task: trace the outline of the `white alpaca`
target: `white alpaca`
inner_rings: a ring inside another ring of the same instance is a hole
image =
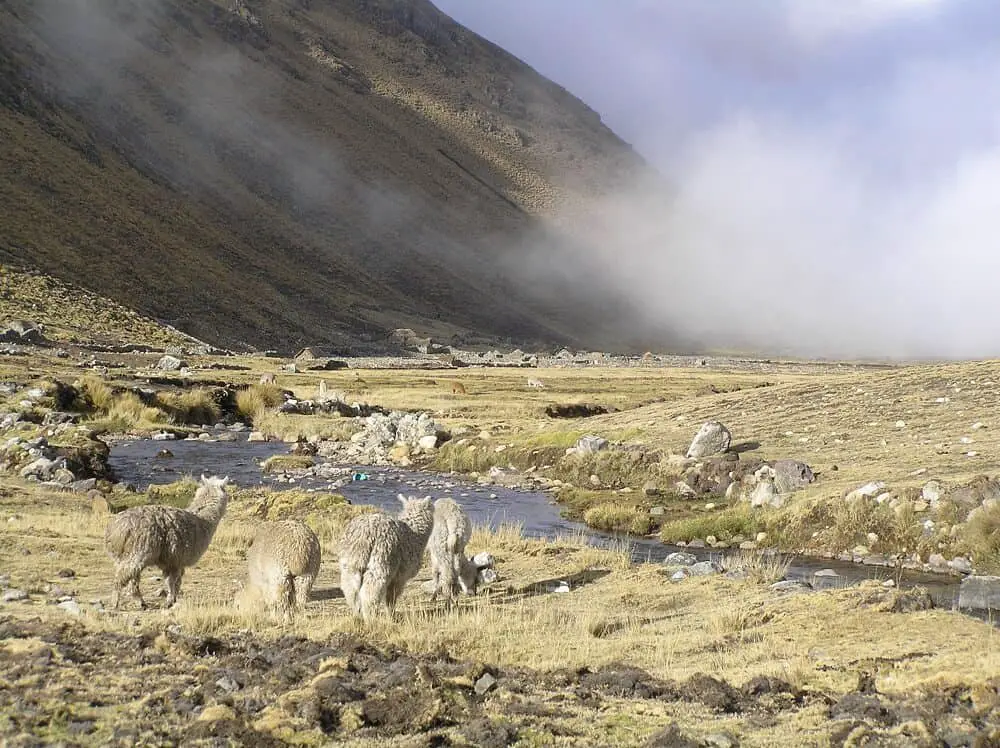
[[[430,497],[420,499],[399,495],[403,508],[396,518],[382,512],[357,516],[345,528],[340,546],[341,587],[350,610],[368,622],[379,613],[392,613],[406,583],[417,574],[433,525],[433,508]]]
[[[466,513],[458,503],[449,498],[443,498],[434,503],[434,523],[428,546],[430,553],[434,591],[431,599],[436,599],[439,594],[443,594],[449,605],[453,602],[456,583],[466,595],[475,595],[478,571],[477,567],[465,556],[465,548],[471,535],[472,525]]]
[[[247,554],[248,574],[248,587],[262,596],[266,603],[277,608],[286,617],[306,602],[319,571],[321,556],[321,549],[317,536],[305,523],[298,520],[282,520],[262,523]]]
[[[145,608],[139,588],[140,575],[143,569],[153,565],[160,568],[165,577],[167,598],[166,607],[172,606],[176,601],[185,568],[194,565],[206,551],[225,512],[228,498],[225,490],[230,478],[201,477],[201,483],[188,507],[184,509],[159,505],[138,506],[112,516],[105,531],[105,545],[115,564],[112,608],[117,609],[120,603],[120,595],[123,588]]]

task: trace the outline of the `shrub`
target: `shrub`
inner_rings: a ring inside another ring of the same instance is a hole
[[[608,502],[591,507],[584,514],[584,520],[588,525],[597,529],[613,532],[624,532],[636,535],[646,535],[651,531],[652,523],[648,510],[637,506],[612,502]]]
[[[272,384],[254,384],[236,393],[236,409],[238,415],[252,422],[267,409],[276,407],[284,401],[284,396],[281,388]]]
[[[196,388],[178,393],[168,392],[160,393],[157,398],[160,405],[174,423],[198,425],[203,424],[213,424],[218,421],[221,415],[220,409],[213,397],[211,390],[203,388]]]

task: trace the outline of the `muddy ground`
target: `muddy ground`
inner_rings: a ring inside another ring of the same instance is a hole
[[[876,692],[871,678],[861,675],[857,690],[837,697],[798,689],[783,680],[759,676],[738,688],[702,673],[681,682],[658,679],[639,669],[625,666],[541,672],[453,660],[447,653],[415,657],[397,649],[378,649],[349,634],[320,641],[291,636],[261,641],[248,632],[220,637],[183,635],[170,626],[127,634],[90,630],[81,623],[0,617],[0,736],[5,746],[76,745],[280,745],[288,742],[426,746],[587,745],[712,746],[740,744],[736,733],[712,727],[715,718],[737,717],[750,729],[794,720],[795,712],[822,710],[828,717],[827,737],[830,745],[943,746],[1000,746],[1000,676],[981,689],[955,688],[894,698]],[[703,714],[700,730],[678,728],[678,716]]]

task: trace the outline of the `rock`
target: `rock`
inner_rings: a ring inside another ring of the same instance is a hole
[[[697,492],[689,485],[683,481],[678,481],[674,486],[674,490],[678,497],[682,499],[692,499],[697,498]]]
[[[578,454],[589,454],[604,450],[608,448],[609,444],[608,440],[602,437],[593,435],[587,435],[580,438],[576,444],[575,449]]]
[[[78,493],[86,493],[96,488],[97,480],[96,478],[86,478],[88,479],[79,480],[72,482],[70,485],[71,490]]]
[[[964,557],[957,556],[947,563],[949,567],[954,570],[964,574],[971,574],[974,569],[970,560]]]
[[[472,561],[475,566],[480,569],[491,568],[495,565],[495,558],[489,552],[483,551],[473,556]]]
[[[643,494],[649,497],[655,497],[659,495],[660,491],[655,481],[647,481],[642,488]]]
[[[872,481],[853,490],[846,495],[845,500],[850,501],[866,498],[872,498],[882,492],[886,487],[885,481]]]
[[[699,458],[721,453],[727,451],[731,445],[731,434],[727,427],[717,421],[711,421],[703,424],[688,449],[686,454],[687,458]]]
[[[19,589],[7,589],[0,598],[0,601],[5,603],[10,602],[14,602],[27,600],[29,597],[28,593]]]
[[[418,446],[424,450],[434,450],[437,446],[438,439],[436,434],[429,434],[421,437],[418,441]]]
[[[760,544],[764,543],[768,540],[768,536],[766,532],[761,531],[756,534],[755,539],[755,543]]]
[[[63,610],[72,615],[82,615],[82,610],[78,603],[74,600],[70,599],[59,603],[58,607]]]
[[[929,556],[928,560],[928,564],[933,567],[940,568],[947,568],[947,561],[944,556],[938,553],[934,553]]]
[[[180,359],[171,355],[164,355],[156,364],[157,369],[165,371],[177,371],[187,365]]]
[[[481,696],[484,695],[492,689],[497,684],[497,678],[487,671],[477,679],[474,685],[474,689],[476,694]]]
[[[789,593],[806,592],[811,591],[812,588],[807,584],[803,582],[795,580],[783,580],[770,585],[770,589],[777,592]]]
[[[25,466],[19,471],[19,475],[23,478],[34,478],[40,481],[49,481],[53,479],[57,470],[65,468],[65,459],[51,459],[44,457],[40,457]]]
[[[72,472],[65,468],[58,468],[54,473],[52,479],[57,483],[64,486],[70,486],[76,479]]]
[[[684,552],[672,552],[665,557],[663,561],[663,565],[684,566],[689,567],[697,563],[697,557],[692,554]]]
[[[154,441],[163,441],[176,440],[176,435],[170,432],[157,432],[152,435],[151,439]]]
[[[921,498],[931,506],[935,505],[940,500],[943,491],[943,487],[940,481],[936,480],[930,480],[922,486],[921,494]]]
[[[1000,611],[1000,576],[966,576],[960,584],[959,600],[958,605],[961,610],[978,610],[982,611],[995,610]]]
[[[251,431],[248,436],[247,442],[263,442],[268,441],[264,433],[259,431]]]
[[[685,567],[674,572],[671,576],[671,581],[677,582],[687,579],[690,574],[687,567]]]
[[[58,411],[50,411],[43,416],[42,426],[52,426],[75,423],[79,417],[76,414]]]
[[[732,735],[728,733],[714,733],[702,738],[702,745],[706,748],[739,748],[739,741]],[[702,365],[707,365],[703,363]]]
[[[0,342],[24,344],[29,343],[36,343],[43,340],[43,331],[41,325],[32,321],[13,319],[7,321],[0,332]]]
[[[721,573],[723,570],[719,563],[713,561],[702,561],[687,567],[688,572],[693,576],[706,576]]]
[[[666,512],[666,507],[661,505],[657,505],[650,508],[649,512],[650,516],[655,517],[661,517],[665,516]]]
[[[815,481],[815,476],[809,465],[799,461],[788,459],[779,459],[771,465],[774,472],[773,478],[775,487],[780,494],[790,493],[806,486]]]

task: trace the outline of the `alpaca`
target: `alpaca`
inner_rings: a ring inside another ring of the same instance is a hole
[[[456,381],[451,384],[451,390],[453,394],[467,394],[467,391],[463,383]]]
[[[293,610],[306,602],[319,570],[321,558],[321,548],[316,534],[305,523],[298,520],[284,520],[263,523],[259,528],[247,555],[249,587],[260,593],[269,604],[277,607],[284,616],[289,617]]]
[[[406,583],[416,575],[420,568],[423,554],[433,527],[433,508],[430,496],[420,499],[398,495],[404,507],[396,518],[382,512],[355,517],[345,528],[340,546],[341,587],[348,605],[353,613],[370,622],[378,612],[392,613]]]
[[[274,385],[276,382],[276,378],[274,373],[265,373],[260,377],[259,384],[262,385]]]
[[[434,503],[434,523],[428,546],[430,552],[433,584],[435,588],[431,599],[436,599],[439,593],[443,593],[449,606],[453,600],[456,583],[466,595],[475,595],[478,571],[477,567],[465,556],[465,547],[471,535],[472,526],[468,516],[459,504],[450,498],[443,498]]]
[[[230,478],[207,477],[202,475],[201,483],[187,509],[158,505],[137,506],[112,516],[105,531],[105,545],[115,564],[112,609],[119,609],[121,592],[124,587],[130,596],[137,599],[141,608],[146,608],[139,589],[140,576],[143,569],[152,566],[159,567],[165,576],[166,606],[171,607],[176,601],[185,568],[194,565],[206,551],[225,512],[228,499],[225,489]]]

